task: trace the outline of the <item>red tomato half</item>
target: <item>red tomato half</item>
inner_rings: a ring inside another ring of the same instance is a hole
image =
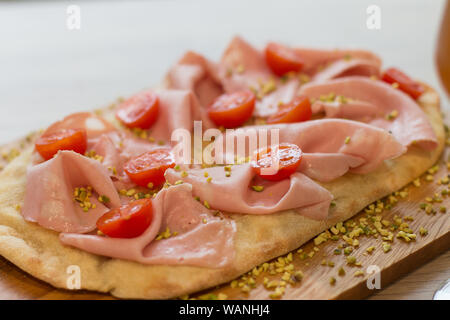
[[[152,150],[132,159],[125,164],[124,169],[126,173],[132,181],[138,185],[146,187],[150,182],[155,187],[161,186],[165,181],[164,173],[169,168],[173,168],[175,165],[174,157],[169,148],[162,148],[158,149]]]
[[[273,147],[263,148],[256,151],[253,157],[252,163],[253,170],[262,178],[271,181],[278,181],[287,178],[295,172],[300,164],[302,157],[302,150],[296,145],[288,143],[284,143]],[[278,169],[274,172],[265,173],[262,169],[268,169],[276,164],[278,161]]]
[[[78,153],[83,154],[86,152],[87,146],[87,137],[85,129],[68,129],[66,130],[62,130],[51,133],[45,134],[38,138],[35,143],[35,147],[39,154],[46,160],[50,159],[60,150],[71,150]]]
[[[134,238],[142,234],[150,225],[152,221],[153,215],[152,201],[149,199],[140,199],[129,203],[118,208],[109,211],[99,218],[96,224],[98,229],[104,234],[110,237],[117,238]]]
[[[265,58],[267,64],[270,68],[276,75],[281,76],[289,72],[299,72],[303,68],[304,62],[301,56],[294,50],[288,47],[279,44],[273,43],[269,43],[265,49]]]
[[[159,100],[157,95],[153,93],[149,92],[141,92],[131,97],[125,101],[120,105],[118,110],[116,114],[117,119],[121,121],[123,124],[129,128],[134,128],[147,129],[151,127],[156,121],[158,116],[159,110]]]
[[[225,127],[226,128],[232,128],[240,126],[252,116],[255,105],[256,96],[250,91],[246,90],[228,94],[224,94],[215,99],[213,103],[209,106],[208,113],[209,117],[216,125]]]
[[[280,105],[277,113],[273,115],[267,119],[267,123],[271,124],[278,123],[290,123],[297,122],[306,121],[311,119],[312,113],[310,102],[308,98],[304,96],[295,97],[290,103]]]
[[[382,75],[382,80],[390,84],[397,83],[399,87],[399,89],[411,96],[413,99],[417,99],[426,89],[419,83],[413,80],[408,76],[399,70],[395,68],[386,69]]]

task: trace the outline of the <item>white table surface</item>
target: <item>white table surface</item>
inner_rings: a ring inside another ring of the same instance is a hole
[[[434,65],[434,52],[443,1],[412,0],[392,1],[373,0],[281,1],[241,1],[231,0],[217,1],[156,0],[152,1],[36,1],[0,2],[0,145],[46,125],[72,112],[91,109],[107,105],[119,96],[125,96],[158,83],[170,65],[188,49],[196,50],[216,60],[233,35],[240,34],[254,44],[262,46],[268,39],[299,46],[334,48],[362,48],[372,50],[383,58],[385,66],[397,66],[416,78],[422,79],[442,92]],[[430,298],[438,285],[449,276],[449,252],[381,292],[375,298]],[[366,7],[376,3],[381,9],[381,30],[369,30],[366,26]],[[67,8],[72,3],[81,8],[81,29],[69,31],[66,26]]]
[[[355,0],[331,1],[267,1],[261,0],[237,1],[233,0],[219,1],[157,0],[151,1],[38,1],[0,2],[0,143],[4,143],[50,123],[69,113],[104,106],[119,96],[125,96],[158,83],[170,65],[188,49],[194,49],[216,60],[233,35],[240,34],[257,46],[271,39],[299,46],[335,48],[340,47],[365,48],[377,52],[384,60],[386,66],[398,66],[413,76],[425,80],[435,87],[439,86],[433,59],[437,29],[444,1],[375,1]],[[369,30],[366,26],[366,7],[376,3],[381,9],[381,30]],[[72,3],[81,8],[81,30],[69,30],[66,26],[67,8]]]

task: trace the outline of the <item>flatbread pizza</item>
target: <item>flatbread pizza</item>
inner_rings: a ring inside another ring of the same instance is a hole
[[[258,50],[240,38],[234,38],[219,63],[213,62],[194,52],[188,52],[170,69],[162,86],[144,91],[103,110],[70,115],[31,138],[33,142],[0,172],[0,254],[26,272],[58,288],[68,288],[68,267],[75,266],[81,271],[80,289],[104,292],[123,298],[166,299],[192,293],[230,281],[269,260],[293,250],[327,229],[353,216],[369,204],[401,188],[419,176],[437,161],[444,147],[445,135],[438,94],[426,84],[414,81],[396,69],[381,70],[381,60],[371,52],[352,50],[318,50],[286,47],[272,42],[263,50]],[[185,140],[189,150],[184,149],[184,162],[176,157],[180,141],[174,141],[174,132],[194,133],[197,129],[195,122],[201,122],[200,130],[212,134],[199,145]],[[246,140],[256,136],[256,145],[249,144],[241,151],[235,144],[229,149],[229,137],[238,141],[242,135]],[[214,145],[213,162],[202,163],[202,157],[210,145]],[[276,133],[278,144],[263,145],[260,132],[269,133],[268,142]],[[275,171],[266,173],[273,163],[270,159],[278,161]],[[196,147],[200,149],[200,161],[196,163]]]

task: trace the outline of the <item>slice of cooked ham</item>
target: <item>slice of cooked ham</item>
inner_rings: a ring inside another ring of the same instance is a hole
[[[234,248],[233,239],[236,228],[234,221],[228,218],[213,215],[213,211],[207,209],[192,197],[192,187],[186,184],[169,187],[159,192],[153,202],[153,220],[149,228],[140,236],[130,239],[124,239],[112,238],[95,235],[85,235],[70,233],[60,233],[60,239],[62,243],[99,255],[136,261],[145,264],[190,265],[215,268],[223,267],[231,263],[234,256]],[[172,233],[177,231],[177,235],[167,239],[155,240],[158,234],[164,232],[167,227]]]
[[[188,170],[188,177],[183,177],[182,173],[171,169],[166,171],[166,179],[171,183],[181,180],[193,186],[193,194],[208,202],[213,208],[230,212],[236,212],[250,214],[268,214],[289,209],[296,209],[299,213],[312,219],[321,220],[326,218],[332,197],[330,193],[308,177],[322,181],[329,181],[343,175],[348,171],[359,173],[366,173],[372,171],[385,160],[399,156],[405,151],[404,147],[385,131],[362,123],[346,120],[332,119],[328,120],[319,120],[300,123],[245,128],[246,130],[271,129],[279,129],[279,143],[288,142],[298,145],[304,151],[304,157],[298,172],[293,174],[290,178],[275,182],[266,181],[258,178],[248,163],[232,166],[231,177],[226,177],[224,167],[216,167]],[[240,158],[249,156],[258,146],[248,146],[244,153],[239,153],[237,149],[237,140],[234,149],[228,151],[224,143],[226,135],[217,137],[216,143],[223,146],[222,158],[231,153],[231,160],[237,154]],[[241,130],[234,132],[236,136],[244,137],[249,136],[248,132]],[[251,189],[253,185],[264,186],[263,192],[256,192]],[[205,177],[205,172],[211,178],[209,182]],[[269,135],[266,141],[271,141]],[[254,136],[259,138],[258,133]]]
[[[61,130],[68,129],[85,129],[89,138],[92,139],[98,138],[101,135],[115,130],[114,126],[102,118],[92,113],[88,112],[81,112],[79,113],[75,113],[68,116],[61,120],[54,123],[45,130],[44,134],[48,134],[56,132]]]
[[[329,50],[305,48],[293,48],[304,60],[304,66],[302,71],[311,76],[324,71],[335,62],[346,60],[347,61],[358,60],[365,63],[369,63],[374,66],[379,70],[381,67],[382,62],[379,57],[371,52],[363,50],[353,50],[333,49]],[[353,68],[355,66],[349,65]]]
[[[254,115],[258,117],[268,117],[277,111],[279,103],[289,103],[298,93],[300,82],[297,78],[291,78],[285,83],[275,76],[267,65],[262,51],[255,48],[240,37],[234,37],[224,52],[218,65],[197,53],[189,51],[171,68],[167,75],[168,87],[172,89],[190,90],[194,93],[204,110],[216,98],[225,92],[230,93],[251,88],[258,90],[270,81],[274,83],[276,89],[263,95],[256,103]],[[314,81],[322,81],[345,76],[378,76],[380,72],[381,60],[375,55],[367,51],[347,50],[319,50],[294,48],[305,60],[304,72],[310,75]],[[213,127],[203,110],[202,117],[206,128]]]
[[[312,80],[317,82],[324,81],[341,77],[354,76],[364,76],[369,77],[374,76],[379,77],[380,73],[380,65],[376,61],[363,59],[353,59],[349,60],[345,59],[341,59],[334,62],[329,65],[324,69],[318,72],[313,76]]]
[[[376,81],[363,77],[348,77],[328,81],[321,83],[314,83],[308,84],[301,88],[300,93],[312,98],[320,99],[320,96],[332,93],[336,95],[341,95],[352,100],[346,103],[339,103],[335,104],[331,107],[325,103],[319,102],[313,108],[314,111],[326,111],[328,117],[340,115],[350,118],[361,120],[364,116],[364,111],[369,119],[367,122],[372,125],[382,128],[390,132],[401,143],[406,146],[416,143],[427,150],[431,150],[437,146],[437,139],[429,121],[423,111],[413,99],[403,92],[382,81]],[[391,120],[386,119],[386,116],[394,110],[398,111],[398,116]]]
[[[229,44],[227,48],[224,52],[220,61],[218,69],[220,79],[226,92],[232,92],[249,89],[249,87],[253,87],[257,88],[261,82],[265,82],[275,77],[267,65],[262,52],[251,45],[240,37],[234,37]]]
[[[328,208],[333,197],[330,192],[301,173],[295,173],[288,179],[276,182],[265,181],[257,178],[249,163],[233,166],[231,176],[227,178],[223,167],[213,167],[206,169],[192,169],[188,171],[188,176],[183,178],[180,172],[170,169],[166,171],[166,179],[171,183],[181,180],[193,186],[193,196],[198,196],[202,201],[206,200],[212,208],[229,212],[252,214],[269,214],[290,209],[298,209],[299,213],[303,215],[303,208],[310,219],[324,220],[328,214]],[[252,190],[251,185],[265,186],[261,193]],[[207,171],[212,180],[208,183],[204,175]]]
[[[215,140],[218,145],[222,145],[223,154],[219,152],[215,155],[217,163],[224,162],[228,159],[234,159],[235,154],[242,158],[251,156],[256,149],[263,146],[247,144],[245,149],[239,150],[238,140],[244,141],[245,137],[253,134],[260,142],[260,132],[267,137],[265,144],[270,144],[271,138],[271,130],[279,129],[279,143],[292,143],[298,145],[304,153],[304,161],[299,168],[302,172],[319,181],[330,181],[344,174],[349,170],[356,173],[367,173],[375,169],[385,160],[398,157],[407,150],[390,134],[386,131],[360,122],[340,119],[322,119],[298,123],[245,127],[219,137]],[[227,135],[229,139],[234,139],[234,149],[228,151],[226,144]]]
[[[204,108],[200,105],[192,91],[186,90],[172,90],[163,89],[156,91],[159,97],[159,114],[158,119],[154,125],[150,129],[150,136],[154,138],[157,142],[161,140],[167,143],[171,141],[171,135],[175,129],[185,129],[192,133],[194,121],[202,119],[204,128],[209,128],[213,126],[211,121],[208,117]]]
[[[95,229],[97,219],[110,209],[97,200],[99,195],[106,195],[110,200],[109,206],[116,207],[120,205],[120,200],[117,192],[106,168],[102,166],[99,162],[80,155],[72,151],[60,151],[55,157],[47,161],[33,166],[28,169],[24,205],[22,214],[26,220],[36,222],[42,226],[49,229],[62,232],[75,232],[84,233]],[[74,200],[74,188],[79,187],[85,187],[90,185],[94,191],[90,202],[97,207],[86,212]]]
[[[170,89],[189,90],[194,92],[202,106],[207,106],[211,104],[213,100],[224,92],[218,75],[217,65],[207,59],[201,55],[195,52],[189,51],[169,70],[167,77],[169,83],[168,85]]]

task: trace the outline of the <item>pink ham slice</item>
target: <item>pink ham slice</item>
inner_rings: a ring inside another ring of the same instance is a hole
[[[255,107],[254,116],[259,117],[267,117],[277,112],[280,103],[289,103],[292,99],[298,95],[298,91],[300,87],[300,82],[296,79],[292,79],[284,84],[279,83],[276,90],[273,92],[264,96],[261,100],[257,101]]]
[[[71,151],[61,151],[52,159],[37,165],[30,167],[28,172],[24,204],[22,214],[27,221],[36,222],[42,226],[49,229],[62,232],[77,232],[82,233],[94,230],[97,219],[110,209],[97,200],[99,195],[106,195],[110,200],[109,206],[116,207],[120,205],[120,199],[106,169],[99,162],[80,155]],[[85,187],[90,185],[93,189],[93,196],[90,201],[97,206],[85,213],[78,203],[74,201],[74,188],[79,187]]]
[[[256,88],[258,87],[260,82],[264,82],[272,78],[276,78],[266,64],[262,52],[258,50],[239,37],[234,37],[224,52],[219,65],[219,76],[226,92],[234,92],[240,90],[245,90],[252,86]],[[238,68],[243,68],[242,72],[239,72]]]
[[[234,258],[234,248],[233,239],[236,228],[234,221],[230,219],[213,215],[213,211],[207,209],[192,197],[191,187],[185,184],[170,187],[159,192],[157,196],[153,201],[153,220],[151,225],[141,236],[131,239],[122,239],[105,237],[94,235],[84,235],[69,233],[60,233],[60,239],[62,243],[99,255],[136,261],[145,264],[190,265],[215,268],[227,266]],[[160,240],[155,239],[158,234],[167,228],[172,232],[179,232],[176,236]]]
[[[46,129],[42,135],[49,134],[63,130],[70,129],[82,129],[86,130],[88,141],[88,150],[100,139],[102,135],[117,131],[116,130],[115,127],[108,122],[102,118],[92,113],[88,112],[81,112],[79,113],[75,113],[68,116],[61,120],[54,123]],[[43,162],[45,160],[36,152],[33,153],[32,163],[35,164]]]
[[[203,169],[192,169],[188,171],[188,177],[183,177],[179,171],[171,170],[166,171],[166,179],[171,183],[181,180],[193,185],[193,194],[208,202],[213,208],[226,211],[250,214],[268,214],[289,209],[296,209],[299,213],[312,219],[321,220],[326,219],[332,195],[309,177],[322,181],[329,181],[343,175],[349,170],[356,173],[366,173],[372,171],[385,160],[399,156],[405,151],[404,147],[385,131],[365,124],[346,120],[316,120],[302,123],[259,127],[247,127],[246,130],[259,129],[279,129],[279,143],[286,142],[297,144],[304,151],[304,157],[298,172],[294,174],[288,179],[276,182],[265,181],[257,177],[251,168],[250,163],[232,166],[232,172],[230,177],[226,177],[224,167],[214,167]],[[241,157],[246,157],[256,149],[256,144],[253,149],[249,145],[245,153],[238,153],[237,148],[230,150],[232,160],[235,154]],[[256,192],[251,189],[252,185],[260,185],[264,186],[263,192]],[[235,133],[241,137],[250,136],[243,129]],[[215,140],[220,145],[224,145],[224,136],[220,136]],[[208,182],[205,177],[205,171],[212,180]],[[221,155],[226,157],[226,152]]]
[[[194,92],[202,106],[207,106],[212,103],[215,98],[224,92],[218,75],[217,65],[207,59],[201,55],[191,51],[189,51],[179,60],[177,64],[170,69],[167,76],[169,84],[169,89],[190,90]]]
[[[124,164],[129,160],[151,150],[162,147],[155,143],[151,143],[146,140],[137,138],[130,133],[126,132],[113,131],[102,135],[98,139],[90,140],[89,138],[88,146],[89,146],[88,150],[94,151],[96,155],[102,156],[102,165],[109,169],[110,176],[114,176],[117,178],[129,180],[123,170]],[[117,170],[117,174],[113,172]]]
[[[260,144],[260,132],[267,137],[266,144],[270,144],[271,138],[271,129],[279,130],[279,143],[287,142],[298,145],[302,150],[304,156],[299,170],[314,179],[321,181],[330,181],[344,174],[349,170],[356,173],[367,173],[375,169],[385,160],[398,157],[407,150],[390,133],[376,127],[355,121],[338,119],[324,119],[304,122],[300,123],[245,127],[220,137],[215,140],[217,144],[222,146],[223,153],[218,152],[216,156],[216,162],[223,163],[230,159],[234,159],[235,154],[242,158],[250,156],[259,147],[255,144],[247,144],[243,150],[239,150],[239,141],[253,134]],[[228,150],[226,146],[226,139],[234,139],[234,149]]]
[[[167,143],[171,142],[171,135],[175,129],[184,129],[192,132],[195,119],[196,120],[203,120],[203,125],[208,128],[212,126],[211,122],[207,116],[205,111],[201,106],[192,91],[184,90],[167,90],[164,89],[156,91],[159,97],[160,106],[158,119],[154,125],[150,129],[150,135],[157,141],[163,141]]]
[[[428,150],[434,149],[437,145],[437,139],[433,130],[425,114],[416,102],[404,93],[381,81],[376,81],[363,77],[347,77],[328,81],[320,84],[312,83],[304,86],[299,92],[311,98],[319,98],[323,95],[327,95],[331,93],[353,99],[345,104],[339,103],[332,106],[319,102],[313,108],[316,112],[324,110],[328,117],[342,115],[348,118],[361,120],[364,116],[366,110],[367,123],[382,128],[392,133],[395,138],[405,146],[415,143]],[[394,110],[398,111],[398,115],[395,119],[387,120],[386,116]]]
[[[169,88],[176,89],[190,90],[194,93],[202,107],[202,119],[206,128],[213,127],[203,110],[216,98],[225,92],[229,93],[252,88],[256,89],[269,80],[274,80],[277,89],[265,95],[261,100],[257,101],[254,115],[258,117],[266,117],[276,112],[279,103],[286,103],[290,101],[297,95],[300,84],[299,80],[294,78],[284,83],[273,74],[266,64],[263,52],[255,48],[240,37],[235,37],[230,42],[219,63],[215,64],[198,53],[188,52],[170,70],[167,75]],[[364,76],[379,75],[381,64],[381,60],[375,55],[367,51],[347,50],[318,50],[297,48],[298,53],[305,59],[304,72],[312,76],[312,80],[323,81],[339,77],[357,75]]]
[[[102,118],[92,113],[89,112],[73,113],[62,120],[55,123],[48,127],[45,133],[51,133],[66,129],[85,129],[89,138],[92,139],[97,138],[103,134],[110,132],[115,130],[114,126]]]
[[[255,116],[260,117],[265,117],[275,113],[280,102],[286,103],[290,101],[297,95],[300,84],[296,78],[290,80],[284,84],[276,78],[267,66],[262,51],[257,50],[248,43],[239,37],[235,37],[231,42],[225,51],[219,65],[219,76],[226,92],[232,92],[247,89],[250,87],[258,88],[261,83],[265,83],[271,79],[275,81],[276,87],[275,91],[264,96],[262,100],[256,103]],[[306,73],[311,75],[313,81],[323,81],[344,76],[379,76],[380,73],[381,61],[376,55],[366,51],[360,51],[295,49],[305,60],[305,64],[304,69]],[[241,65],[244,71],[240,73],[235,70]],[[324,67],[326,65],[328,66],[319,72],[318,70],[320,66]],[[348,56],[352,57],[349,59],[345,58]],[[234,71],[230,74],[230,70]]]
[[[324,81],[336,78],[350,76],[365,76],[369,77],[373,76],[380,77],[380,65],[376,61],[361,59],[353,59],[349,60],[341,59],[343,60],[338,60],[332,63],[323,70],[316,73],[313,77],[313,81],[317,82]]]
[[[298,209],[299,213],[307,216],[312,219],[322,220],[326,218],[332,197],[331,193],[301,173],[295,173],[290,178],[277,182],[271,182],[258,179],[249,164],[233,165],[231,176],[226,178],[223,167],[214,167],[206,169],[190,169],[187,177],[183,178],[180,172],[171,169],[166,171],[166,178],[171,184],[178,180],[182,180],[192,185],[194,196],[198,196],[202,200],[207,200],[212,208],[225,211],[249,214],[269,214],[290,209]],[[262,185],[265,189],[261,192],[256,192],[251,189],[251,185]],[[204,175],[207,171],[212,180],[208,183]]]
[[[312,76],[326,70],[336,62],[343,61],[348,61],[348,66],[351,70],[356,66],[349,62],[355,61],[361,62],[364,65],[369,65],[374,67],[379,70],[381,67],[382,62],[379,57],[371,52],[363,50],[341,50],[343,49],[328,50],[304,48],[295,48],[296,52],[302,57],[305,63],[302,71],[311,76]],[[340,72],[345,72],[346,68],[342,68]],[[362,70],[364,73],[368,70]]]
[[[381,66],[381,60],[375,55],[369,52],[360,50],[320,50],[300,48],[294,48],[303,59],[305,63],[301,72],[312,76],[314,80],[326,80],[343,76],[354,76],[352,75],[366,76],[379,75]],[[234,37],[223,55],[219,67],[219,75],[222,80],[223,86],[227,92],[246,89],[250,86],[257,87],[260,82],[264,82],[275,77],[266,64],[263,52],[256,49],[240,37]],[[242,73],[236,72],[237,66],[242,66],[244,71]],[[233,71],[230,76],[229,70]]]

